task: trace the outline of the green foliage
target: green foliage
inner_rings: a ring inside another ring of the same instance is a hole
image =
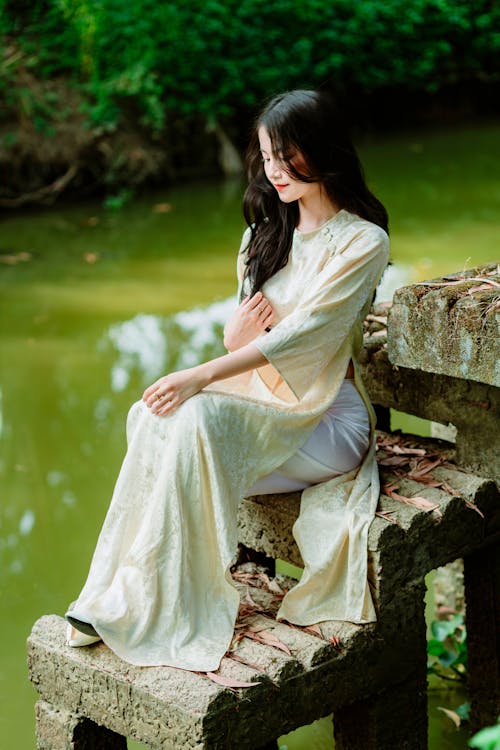
[[[455,711],[462,721],[468,721],[470,718],[470,702],[464,702],[455,708]]]
[[[478,750],[500,750],[500,716],[499,714],[496,725],[484,728],[471,737],[468,743],[469,747],[475,748]]]
[[[130,201],[133,196],[133,191],[129,189],[123,188],[116,194],[107,196],[104,201],[103,204],[106,209],[112,211],[119,211]]]
[[[75,86],[82,86],[88,100],[86,111],[91,122],[111,127],[130,114],[150,131],[162,131],[167,113],[183,116],[202,113],[208,121],[230,117],[242,107],[252,107],[271,94],[288,88],[325,86],[357,95],[389,87],[434,91],[446,85],[483,80],[497,80],[496,60],[500,49],[500,7],[489,0],[418,0],[333,0],[329,3],[319,0],[184,0],[176,3],[147,0],[0,0],[0,35],[14,37],[22,49],[26,64],[40,76],[72,75]]]
[[[462,614],[457,614],[448,620],[437,620],[432,622],[431,627],[433,638],[427,641],[428,664],[427,669],[427,674],[435,674],[445,679],[454,679],[465,680],[467,665],[467,653],[466,630]]]
[[[78,49],[80,41],[78,32],[73,23],[68,23],[59,0],[19,0],[1,0],[0,13],[2,17],[2,32],[17,41],[24,55],[24,61],[28,68],[36,72],[37,77],[48,78],[79,69]]]

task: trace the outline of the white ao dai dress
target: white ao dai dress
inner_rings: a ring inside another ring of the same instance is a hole
[[[83,589],[66,613],[93,624],[103,641],[124,660],[136,665],[167,665],[198,671],[215,671],[230,644],[240,599],[228,571],[237,547],[237,507],[247,488],[288,460],[308,438],[339,391],[351,357],[355,365],[355,382],[371,416],[370,446],[359,468],[303,490],[300,514],[293,529],[305,566],[301,580],[284,598],[277,617],[301,625],[336,619],[362,623],[377,620],[367,577],[367,532],[377,507],[379,484],[375,454],[374,413],[359,375],[356,357],[362,342],[362,322],[388,260],[388,236],[380,227],[342,209],[320,229],[305,234],[296,230],[288,264],[267,281],[262,290],[276,312],[277,324],[255,342],[270,363],[258,370],[212,384],[167,416],[154,416],[141,400],[131,407],[127,421],[128,448]],[[250,235],[245,231],[238,259],[238,275],[241,287],[243,255]]]

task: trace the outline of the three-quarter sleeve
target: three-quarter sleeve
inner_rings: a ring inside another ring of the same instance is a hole
[[[372,223],[358,231],[345,247],[338,250],[303,292],[296,308],[265,335],[256,339],[254,343],[282,377],[298,399],[302,399],[350,333],[364,307],[369,303],[389,259],[389,248],[388,237],[384,230]]]

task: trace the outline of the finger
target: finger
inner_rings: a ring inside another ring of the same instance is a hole
[[[274,321],[274,314],[272,308],[269,308],[266,315],[262,318],[262,323],[264,327],[267,327],[271,325]]]
[[[267,315],[269,310],[271,309],[270,304],[264,301],[257,306],[257,310],[258,310],[260,316]]]
[[[158,381],[154,383],[145,390],[143,396],[143,400],[145,401],[157,390],[158,386]]]
[[[259,291],[251,298],[249,302],[248,307],[253,310],[261,301],[263,296],[261,292]]]
[[[169,391],[162,393],[158,391],[155,396],[150,399],[150,407],[155,414],[164,404],[166,399],[168,401],[171,396],[171,392]]]
[[[168,401],[158,412],[158,415],[161,416],[165,415],[169,413],[179,405],[179,402],[175,400],[170,400],[172,401]]]
[[[254,311],[260,307],[265,305],[267,303],[266,299],[261,296],[259,297],[258,298],[256,294],[250,301],[248,305],[247,304],[247,308],[250,312]]]
[[[258,323],[261,323],[264,318],[268,316],[271,311],[272,314],[272,309],[268,303],[263,305],[262,304],[257,307],[256,310],[257,319]]]
[[[156,392],[153,392],[146,400],[145,398],[145,402],[148,407],[151,408],[155,402],[156,402],[157,398]]]
[[[161,398],[161,394],[157,389],[150,394],[146,401],[147,406],[151,407]]]

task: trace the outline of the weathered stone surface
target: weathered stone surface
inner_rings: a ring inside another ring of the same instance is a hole
[[[366,343],[361,360],[363,378],[372,401],[376,404],[444,424],[452,423],[457,429],[456,441],[457,461],[462,467],[481,476],[494,478],[500,484],[500,453],[499,438],[500,408],[500,389],[483,383],[395,366],[389,360],[387,351],[382,342],[370,340]]]
[[[98,725],[86,718],[69,711],[54,706],[40,699],[35,705],[37,738],[37,750],[127,750],[126,738],[119,735],[106,728]]]
[[[300,511],[300,493],[293,493],[257,496],[245,498],[241,502],[238,513],[238,539],[247,546],[271,557],[278,558],[299,566],[304,566],[295,541],[290,531]]]
[[[500,309],[498,304],[500,284],[500,274],[496,263],[484,267],[434,280],[404,287],[396,291],[388,316],[387,337],[389,359],[394,365],[500,386]]]
[[[414,670],[415,649],[408,646],[418,642],[416,627],[423,615],[423,604],[411,583],[408,591],[402,589],[400,599],[406,626],[404,638],[384,640],[376,634],[376,623],[362,626],[342,622],[321,624],[323,638],[258,613],[247,617],[246,626],[275,637],[290,653],[274,646],[257,643],[243,636],[223,660],[218,674],[256,684],[251,688],[232,690],[213,683],[206,676],[171,668],[137,668],[123,662],[102,643],[84,649],[71,649],[65,645],[65,622],[57,616],[42,617],[35,625],[28,642],[28,660],[30,675],[43,700],[57,706],[69,720],[86,717],[97,724],[103,723],[119,734],[134,738],[152,748],[168,747],[207,748],[250,750],[332,711],[337,707],[369,695],[386,684],[396,665],[401,679]],[[252,601],[260,600],[267,606],[261,589],[248,586]],[[233,661],[231,652],[246,663]],[[329,640],[333,634],[337,638],[335,645]]]
[[[199,675],[187,671],[164,668],[138,668],[122,661],[102,643],[90,647],[73,649],[65,645],[65,623],[60,617],[48,616],[40,619],[35,625],[28,642],[28,663],[31,680],[44,700],[58,707],[89,718],[97,724],[103,725],[124,736],[130,736],[153,747],[162,742],[174,745],[182,738],[186,748],[201,748],[204,733],[203,722],[205,713],[222,714],[236,703],[232,692]]]

